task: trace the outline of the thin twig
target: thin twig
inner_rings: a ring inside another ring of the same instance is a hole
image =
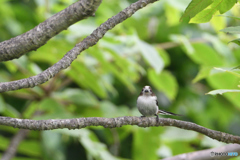
[[[19,143],[29,134],[30,130],[20,129],[19,131],[12,139],[9,146],[8,147],[8,148],[4,153],[1,159],[2,160],[9,160],[13,157],[15,156]]]
[[[165,42],[163,43],[157,44],[156,47],[162,49],[168,49],[180,46],[183,44],[179,42]],[[191,39],[188,41],[192,44],[199,43],[206,43],[211,41],[206,39],[200,38],[196,38],[195,39]]]
[[[214,160],[226,160],[232,157],[236,157],[236,156],[240,155],[240,145],[238,144],[230,144],[228,145],[227,145],[215,148],[198,151],[194,152],[186,153],[171,157],[163,159],[164,160]],[[228,155],[229,152],[231,156]],[[232,156],[231,154],[232,152]],[[234,152],[236,153],[233,153]]]

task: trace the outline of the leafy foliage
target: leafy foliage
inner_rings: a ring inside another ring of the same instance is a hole
[[[48,82],[37,87],[0,94],[0,115],[19,118],[41,119],[91,117],[141,116],[136,107],[136,99],[144,85],[151,85],[158,98],[160,108],[184,115],[183,120],[190,121],[209,128],[238,135],[240,134],[238,124],[240,123],[239,114],[239,93],[229,93],[238,89],[239,81],[239,74],[237,69],[226,69],[240,65],[240,50],[232,43],[226,44],[233,37],[219,31],[219,27],[228,33],[238,33],[236,28],[223,28],[227,26],[234,26],[238,23],[234,19],[226,20],[227,16],[216,17],[215,14],[222,14],[231,9],[228,13],[233,17],[240,17],[235,4],[237,0],[192,0],[188,6],[186,1],[172,0],[162,0],[141,10],[106,34],[97,44],[84,52],[72,63],[70,68],[63,71]],[[126,126],[121,128],[107,129],[96,127],[71,131],[65,129],[41,132],[31,131],[27,139],[23,140],[18,149],[15,159],[105,159],[157,159],[172,156],[178,154],[219,146],[223,144],[216,141],[210,140],[205,137],[194,132],[167,127],[149,128],[141,128],[133,126]],[[99,25],[129,5],[133,1],[123,0],[119,1],[105,0],[98,9],[95,16],[75,24],[52,39],[46,44],[35,52],[31,52],[17,60],[0,63],[0,81],[3,82],[15,80],[35,75],[46,69],[55,63],[77,43],[87,36]],[[65,8],[74,2],[73,0],[51,1],[5,1],[0,4],[0,40],[4,41],[27,31],[54,14]],[[0,131],[0,146],[1,154],[5,151],[13,135],[17,133],[17,129],[1,126]],[[196,23],[211,22],[205,25],[190,24],[184,22]],[[213,94],[224,94],[220,96],[209,96],[204,94]],[[183,22],[179,22],[180,17]]]
[[[190,21],[190,23],[205,23],[209,21],[216,12],[218,12],[221,14],[222,14],[226,12],[233,7],[233,5],[238,1],[234,0],[192,0],[186,9],[181,19],[186,18],[184,19],[188,18]]]

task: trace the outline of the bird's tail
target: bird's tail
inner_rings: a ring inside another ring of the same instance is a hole
[[[168,115],[180,116],[184,116],[182,115],[176,114],[171,112],[160,110],[159,109],[157,114]]]

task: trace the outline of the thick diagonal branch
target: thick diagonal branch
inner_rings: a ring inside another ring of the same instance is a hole
[[[192,130],[203,134],[213,139],[227,143],[236,143],[240,144],[240,137],[236,136],[226,133],[205,128],[201,126],[194,123],[178,120],[167,118],[160,118],[159,123],[156,122],[156,118],[152,117],[146,117],[142,118],[138,117],[125,117],[109,118],[93,117],[85,118],[65,119],[61,119],[39,120],[19,119],[7,117],[0,117],[0,125],[11,126],[15,128],[27,129],[34,130],[48,130],[65,128],[72,129],[78,129],[87,127],[92,126],[102,126],[106,128],[111,128],[120,127],[124,125],[136,125],[140,127],[163,126],[173,126],[184,129],[188,130]]]
[[[10,60],[16,58],[18,58],[24,54],[30,51],[35,50],[46,43],[49,39],[53,37],[60,32],[66,29],[71,25],[78,21],[86,18],[90,16],[94,15],[95,12],[100,4],[102,0],[81,0],[77,2],[51,17],[37,26],[31,30],[23,34],[6,41],[0,43],[0,62]]]
[[[122,22],[126,19],[130,17],[138,10],[142,8],[148,4],[156,1],[158,0],[140,0],[135,3],[132,4],[116,15],[109,19],[98,27],[96,30],[94,30],[92,34],[87,37],[82,41],[76,45],[73,49],[66,53],[62,59],[46,70],[39,74],[35,76],[15,81],[7,82],[0,83],[0,92],[4,92],[24,88],[29,88],[43,83],[47,81],[51,78],[53,77],[59,72],[64,69],[65,69],[71,65],[71,64],[77,57],[81,52],[94,45],[102,38],[107,31],[111,29],[118,24]]]

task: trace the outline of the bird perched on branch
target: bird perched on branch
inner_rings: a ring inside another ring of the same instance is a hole
[[[157,122],[159,121],[159,117],[158,114],[166,115],[183,116],[181,115],[170,112],[164,111],[159,109],[158,104],[157,97],[152,91],[151,87],[149,86],[144,86],[137,100],[137,107],[139,111],[143,116],[142,117],[156,116],[157,120]]]

